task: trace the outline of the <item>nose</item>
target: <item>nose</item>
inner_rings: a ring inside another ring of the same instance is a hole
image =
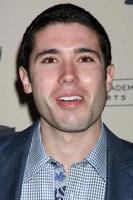
[[[60,69],[58,81],[60,84],[77,84],[79,81],[78,70],[77,70],[75,65],[73,63],[67,62],[69,63],[63,63]]]

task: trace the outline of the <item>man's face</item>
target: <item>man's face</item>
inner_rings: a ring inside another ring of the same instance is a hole
[[[24,68],[20,66],[19,73],[26,93],[33,93],[35,103],[40,114],[42,124],[48,124],[53,128],[55,128],[64,132],[80,132],[87,129],[99,121],[106,101],[107,92],[111,89],[113,72],[113,67],[108,65],[107,72],[105,72],[104,62],[97,35],[90,29],[83,25],[77,23],[65,24],[58,23],[56,24],[50,25],[36,33],[35,37],[34,46],[30,59],[30,80]]]

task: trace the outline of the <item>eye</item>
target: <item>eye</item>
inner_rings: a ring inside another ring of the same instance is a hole
[[[79,58],[79,62],[88,62],[86,63],[90,62],[94,62],[94,59],[89,56],[85,55]]]
[[[56,63],[57,62],[56,58],[55,58],[51,56],[45,58],[40,62],[43,63],[49,64]]]

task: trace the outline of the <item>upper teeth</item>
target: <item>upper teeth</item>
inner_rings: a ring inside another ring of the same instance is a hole
[[[61,97],[59,98],[60,102],[61,100],[66,101],[79,100],[83,99],[79,96],[70,96],[68,97]]]

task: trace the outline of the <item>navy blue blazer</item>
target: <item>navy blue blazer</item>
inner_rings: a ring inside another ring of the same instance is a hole
[[[30,127],[23,131],[19,133],[7,134],[0,132],[0,200],[20,200],[21,189],[24,172],[26,162],[30,145],[31,143],[33,132],[38,123],[35,123]],[[107,182],[106,189],[105,200],[133,200],[133,144],[126,141],[122,140],[117,137],[105,126],[105,129],[107,133]]]

